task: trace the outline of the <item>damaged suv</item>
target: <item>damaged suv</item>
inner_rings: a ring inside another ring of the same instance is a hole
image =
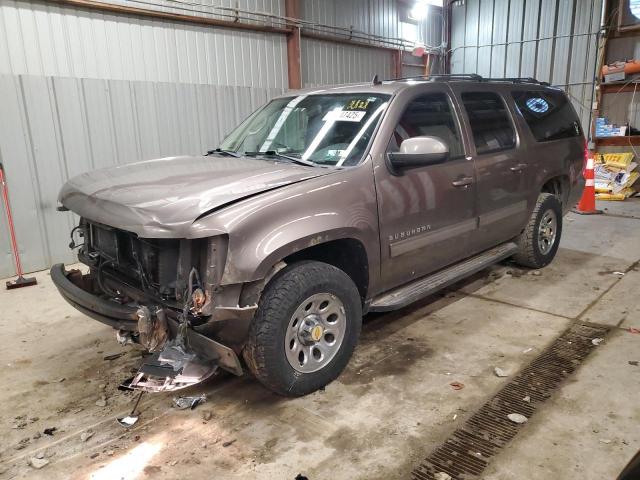
[[[241,375],[245,367],[270,390],[293,397],[313,392],[335,379],[345,367],[358,343],[363,313],[401,308],[509,256],[520,265],[539,269],[555,257],[562,229],[562,216],[579,199],[584,183],[585,140],[575,112],[563,91],[531,79],[485,79],[476,75],[416,78],[292,92],[275,99],[246,119],[215,149],[202,156],[174,157],[135,163],[85,173],[66,182],[59,195],[60,209],[77,213],[81,220],[70,236],[80,261],[88,267],[88,274],[54,265],[50,275],[63,297],[81,312],[116,329],[121,343],[138,342],[152,352],[130,384],[134,388],[159,391],[175,389],[201,381],[219,368]]]

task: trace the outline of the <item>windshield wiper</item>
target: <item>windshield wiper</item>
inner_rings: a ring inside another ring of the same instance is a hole
[[[207,151],[206,155],[217,154],[230,156],[235,157],[239,157],[243,156],[239,153],[231,150],[225,150],[218,148],[215,149]]]
[[[269,150],[262,152],[244,152],[244,155],[249,156],[258,156],[256,155],[273,156],[289,160],[292,162],[303,165],[315,167],[319,165],[314,162],[297,157],[280,153],[274,150]]]

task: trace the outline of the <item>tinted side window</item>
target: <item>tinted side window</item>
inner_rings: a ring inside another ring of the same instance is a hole
[[[448,145],[451,159],[465,155],[456,124],[447,95],[443,93],[434,93],[420,96],[410,102],[394,131],[389,147],[390,151],[398,151],[401,143],[406,139],[418,136],[432,136],[440,138]]]
[[[496,94],[488,92],[471,92],[460,95],[468,115],[476,149],[478,154],[511,148],[515,145],[515,132],[504,103],[502,99]]]
[[[579,136],[581,132],[578,120],[566,96],[561,91],[515,91],[512,95],[519,110],[529,127],[536,140],[540,142]]]

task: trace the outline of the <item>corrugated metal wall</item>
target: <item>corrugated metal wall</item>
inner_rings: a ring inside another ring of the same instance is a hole
[[[401,21],[397,0],[301,0],[301,18],[315,23],[348,28],[390,38],[403,38],[421,42],[428,46],[437,47],[442,44],[442,13],[440,8],[429,8],[429,14],[418,25]],[[391,53],[387,50],[346,45],[303,37],[301,47],[303,85],[308,87],[322,85],[368,81],[376,74],[381,78],[392,78],[391,64]],[[406,75],[416,74],[413,67],[404,68]]]
[[[562,87],[568,92],[585,128],[588,129],[597,46],[596,35],[600,25],[602,5],[602,0],[457,0],[452,7],[452,42],[451,73],[475,73],[492,77],[533,77]]]
[[[4,0],[0,4],[0,159],[4,164],[9,181],[14,217],[24,268],[28,271],[44,268],[56,262],[74,260],[67,246],[69,230],[75,221],[71,215],[55,211],[57,192],[67,178],[86,170],[143,159],[180,154],[195,154],[216,146],[228,131],[256,108],[287,88],[286,41],[283,35],[233,30],[151,20],[66,7],[50,3]],[[0,218],[0,278],[13,273],[7,225],[3,214]],[[242,7],[279,14],[283,11],[282,0],[245,0]]]
[[[57,192],[65,179],[89,169],[168,155],[198,153],[216,145],[229,130],[256,107],[287,88],[286,40],[284,35],[217,28],[67,7],[53,2],[0,0],[0,159],[5,165],[23,263],[26,271],[44,268],[58,261],[74,260],[67,247],[69,230],[75,222],[71,215],[55,212]],[[339,26],[352,26],[365,32],[392,37],[412,34],[432,46],[441,44],[440,12],[415,27],[399,21],[395,0],[301,0],[302,18]],[[389,78],[391,62],[388,52],[380,56],[380,50],[304,39],[302,45],[304,82],[309,85],[370,80],[374,73]],[[174,0],[113,0],[114,3],[228,20],[232,11],[213,7],[238,8],[243,21],[266,21],[259,13],[284,15],[284,0],[196,0],[182,3]],[[3,214],[0,218],[0,278],[13,273],[7,226]],[[277,19],[267,20],[279,26]]]

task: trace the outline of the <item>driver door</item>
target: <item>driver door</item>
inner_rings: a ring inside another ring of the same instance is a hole
[[[470,244],[470,239],[477,226],[475,207],[475,182],[473,161],[465,157],[465,150],[457,114],[450,95],[443,91],[436,91],[432,88],[426,92],[415,95],[405,101],[403,108],[395,109],[396,117],[389,119],[395,126],[390,136],[384,158],[378,158],[381,163],[386,161],[386,153],[398,151],[403,140],[418,136],[432,136],[440,138],[449,148],[449,159],[439,164],[421,166],[393,174],[386,164],[376,166],[375,177],[379,214],[381,253],[381,285],[384,291],[430,273],[466,257]]]

